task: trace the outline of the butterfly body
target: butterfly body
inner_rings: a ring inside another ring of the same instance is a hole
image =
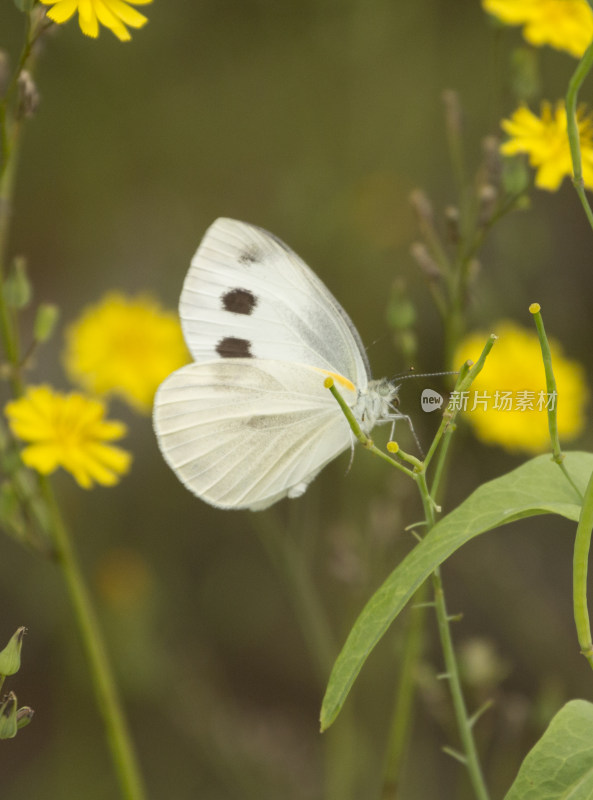
[[[263,509],[285,496],[299,497],[319,471],[340,453],[353,446],[353,436],[346,419],[323,381],[330,375],[365,433],[369,434],[374,425],[400,415],[392,407],[398,391],[388,380],[371,380],[369,364],[360,337],[346,312],[310,268],[285,244],[259,227],[223,218],[211,225],[198,249],[185,280],[180,301],[180,317],[185,339],[195,362],[176,371],[162,383],[155,398],[154,424],[162,454],[183,483],[198,496],[217,507]]]

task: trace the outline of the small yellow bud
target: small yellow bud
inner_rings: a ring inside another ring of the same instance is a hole
[[[386,446],[388,451],[389,452],[394,454],[398,452],[400,448],[398,443],[394,441],[389,441]]]
[[[325,380],[324,383],[324,387],[328,389],[330,389],[334,386],[334,381],[332,377],[328,376]]]
[[[531,303],[529,307],[529,312],[534,315],[541,311],[541,307],[539,303]]]

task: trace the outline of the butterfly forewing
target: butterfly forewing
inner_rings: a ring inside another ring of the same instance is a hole
[[[219,358],[247,358],[270,359],[316,367],[344,376],[361,390],[366,388],[370,375],[368,361],[356,329],[339,303],[309,268],[287,245],[261,228],[221,217],[208,230],[194,257],[183,287],[180,304],[180,315],[185,338],[191,353],[198,363]]]
[[[158,391],[155,403],[154,420],[160,447],[166,460],[185,485],[198,496],[218,507],[262,509],[285,496],[301,494],[322,467],[351,445],[352,438],[349,426],[323,382],[323,375],[309,367],[276,360],[227,359],[208,363],[195,363],[182,368],[165,380]],[[346,391],[347,401],[353,403],[357,396]]]

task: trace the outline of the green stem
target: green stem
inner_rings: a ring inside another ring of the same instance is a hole
[[[463,758],[478,800],[489,800],[473,736],[472,724],[466,710],[449,623],[440,573],[437,569],[433,577],[436,612],[446,668],[451,687],[452,698],[461,738],[465,753]],[[406,650],[409,656],[409,663],[401,677],[397,693],[396,710],[392,723],[382,791],[384,800],[390,800],[395,797],[402,757],[409,734],[413,693],[413,674],[420,652],[418,641],[423,625],[423,616],[418,616],[416,622],[418,629],[409,630]],[[339,404],[349,423],[353,432],[363,445],[415,479],[421,496],[428,530],[433,527],[435,520],[435,506],[426,482],[426,469],[445,433],[449,431],[459,409],[446,410],[423,465],[416,459],[400,451],[400,456],[413,465],[413,470],[408,469],[380,451],[362,431],[350,408],[334,385],[330,377],[325,382]],[[477,362],[472,365],[468,362],[462,366],[454,389],[459,392],[466,391],[483,367],[486,359],[497,337],[490,335]],[[442,466],[442,461],[437,476],[437,487]]]
[[[464,752],[463,762],[467,768],[476,797],[480,800],[488,800],[489,796],[482,772],[473,734],[472,724],[468,715],[462,689],[450,625],[450,618],[447,611],[440,570],[438,567],[433,574],[432,579],[437,621],[445,665],[446,673],[450,688],[455,714]]]
[[[575,540],[573,562],[573,601],[574,615],[579,644],[582,652],[589,664],[593,669],[593,644],[590,626],[587,599],[587,582],[588,564],[591,536],[593,528],[593,473],[586,488]]]
[[[41,477],[40,485],[48,516],[46,523],[53,546],[53,554],[63,576],[88,660],[98,706],[105,728],[108,743],[124,800],[144,800],[145,795],[139,771],[107,654],[91,599],[85,583],[66,527],[48,480]],[[21,395],[23,388],[19,372],[19,346],[16,329],[11,318],[4,294],[4,279],[7,271],[8,245],[16,173],[23,121],[18,108],[10,110],[18,101],[12,101],[18,87],[18,79],[24,68],[33,69],[32,44],[46,29],[42,22],[34,32],[31,28],[31,17],[27,13],[25,43],[16,69],[1,106],[0,123],[3,129],[0,133],[1,166],[0,183],[0,336],[3,341],[6,358],[13,368],[11,378],[13,395]]]
[[[497,337],[493,334],[491,334],[484,347],[480,356],[475,364],[471,365],[471,362],[466,362],[460,370],[454,391],[457,397],[461,397],[465,391],[467,391],[474,380],[482,369],[486,359],[495,342]],[[445,411],[438,429],[432,442],[428,452],[424,460],[424,469],[426,470],[435,454],[443,436],[453,423],[460,409],[459,405],[450,401],[449,406]]]
[[[438,504],[440,503],[440,498],[443,492],[444,477],[447,464],[447,460],[452,438],[452,434],[455,429],[454,424],[449,424],[445,430],[443,435],[442,444],[439,453],[435,470],[430,488],[430,494],[434,501]]]
[[[414,474],[413,471],[404,466],[375,446],[372,440],[362,430],[351,409],[346,402],[335,385],[332,378],[327,378],[325,384],[336,400],[350,425],[351,429],[363,447],[406,474],[412,478]],[[402,456],[415,465],[420,463],[413,457],[401,453]]]
[[[477,800],[488,800],[489,796],[482,772],[473,734],[472,723],[468,715],[463,693],[450,626],[450,617],[447,611],[443,586],[439,567],[437,568],[432,577],[437,622],[446,671],[446,676],[449,682],[452,699],[459,732],[464,752],[463,761],[468,771]],[[432,499],[429,493],[424,474],[417,475],[416,483],[419,489],[429,530],[434,526],[434,511]]]
[[[592,42],[585,52],[574,73],[569,83],[565,101],[567,118],[567,130],[573,167],[573,183],[591,227],[593,230],[593,212],[586,196],[582,170],[581,152],[577,116],[577,105],[578,93],[593,64],[593,44]]]
[[[544,325],[539,304],[535,303],[530,306],[530,312],[533,316],[539,340],[545,372],[547,395],[553,401],[547,403],[548,426],[553,453],[553,459],[561,468],[565,476],[579,496],[581,497],[580,491],[574,482],[564,463],[564,455],[561,448],[558,431],[557,418],[558,393],[553,368],[551,352]]]
[[[553,452],[554,461],[561,463],[564,457],[562,452],[558,434],[557,417],[557,389],[553,370],[551,352],[545,330],[539,304],[536,303],[529,307],[533,316],[541,349],[546,381],[547,396],[552,398],[552,403],[547,403],[548,419],[548,426]]]
[[[9,100],[16,87],[18,78],[31,56],[31,45],[32,35],[29,15],[26,14],[26,37],[19,63],[5,97],[2,102],[2,112],[0,116],[1,132],[0,142],[1,146],[0,181],[0,335],[4,344],[6,359],[12,366],[11,377],[12,389],[15,396],[22,394],[22,383],[18,370],[19,357],[17,335],[4,294],[4,282],[8,269],[8,249],[10,225],[13,211],[13,202],[15,182],[23,123],[23,120],[10,113]]]
[[[22,384],[16,368],[19,361],[18,343],[12,319],[5,299],[4,286],[4,281],[7,271],[7,262],[8,240],[14,190],[14,181],[17,163],[20,123],[16,123],[10,155],[4,171],[0,179],[0,335],[4,344],[6,360],[12,365],[11,376],[13,392],[18,397],[22,392]]]
[[[102,716],[108,742],[118,778],[122,797],[126,800],[142,800],[146,797],[135,755],[95,611],[67,530],[49,483],[46,479],[41,479],[41,485],[51,519],[51,533],[55,550],[55,557],[63,576],[87,656],[99,711]]]
[[[466,169],[462,137],[461,122],[462,114],[458,94],[452,90],[445,90],[442,95],[445,112],[445,126],[449,151],[449,157],[451,162],[459,196],[462,206],[466,198],[467,188]]]
[[[411,608],[404,643],[404,648],[391,721],[383,778],[381,800],[395,800],[399,795],[399,782],[402,767],[406,753],[413,721],[413,709],[416,686],[418,664],[422,654],[427,606],[427,581],[415,593]]]

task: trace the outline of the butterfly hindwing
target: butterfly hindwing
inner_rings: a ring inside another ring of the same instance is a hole
[[[211,361],[217,358],[257,358],[309,365],[345,376],[363,391],[370,377],[368,361],[356,329],[339,303],[306,264],[282,241],[261,228],[231,219],[220,218],[209,227],[194,257],[183,287],[180,304],[180,315],[185,339],[196,362]]]
[[[185,485],[199,497],[218,507],[263,509],[285,496],[297,496],[326,464],[351,445],[352,437],[348,424],[330,393],[324,386],[324,375],[314,368],[282,361],[253,359],[223,359],[219,361],[191,364],[170,375],[159,388],[155,402],[154,420],[160,447],[168,463]],[[345,390],[348,402],[354,402],[356,395]]]

